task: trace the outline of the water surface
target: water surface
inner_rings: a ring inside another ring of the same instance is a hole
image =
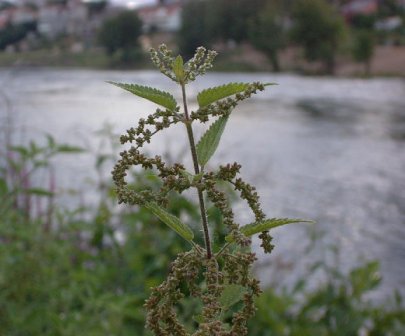
[[[260,276],[264,282],[289,281],[298,272],[305,271],[308,260],[328,255],[328,246],[338,246],[340,251],[339,266],[345,270],[365,260],[380,259],[385,282],[378,295],[383,298],[395,288],[404,290],[405,284],[405,149],[405,81],[398,79],[346,79],[301,77],[293,75],[255,74],[224,74],[211,73],[190,87],[189,96],[193,109],[197,90],[233,81],[248,81],[278,82],[278,86],[269,87],[249,102],[244,102],[233,113],[218,150],[212,160],[212,165],[237,161],[243,165],[242,174],[246,180],[257,186],[266,213],[271,217],[295,217],[315,219],[318,223],[313,230],[324,235],[310,256],[303,257],[304,248],[308,245],[307,228],[297,225],[274,230],[276,249],[272,256],[273,264],[268,268],[261,267]],[[11,102],[12,117],[23,133],[17,141],[24,141],[31,138],[41,139],[43,133],[51,133],[58,141],[81,145],[94,142],[91,135],[108,121],[113,124],[118,134],[136,124],[137,119],[154,111],[154,105],[105,83],[106,80],[137,83],[175,92],[178,99],[180,91],[170,82],[154,71],[98,71],[78,70],[18,69],[0,71],[3,99],[0,115],[4,121],[6,96]],[[60,161],[58,169],[60,186],[81,187],[85,177],[93,172],[93,163],[89,159],[73,160],[67,158]],[[169,151],[177,153],[187,152],[187,140],[182,126],[162,134],[148,149],[162,153]],[[240,205],[238,214],[242,222],[249,222],[253,217]],[[261,256],[260,260],[264,265],[268,259]],[[201,134],[203,128],[196,128],[196,134]]]

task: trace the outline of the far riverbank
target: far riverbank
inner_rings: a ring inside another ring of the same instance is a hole
[[[93,49],[75,52],[55,48],[50,50],[46,49],[31,51],[10,53],[0,52],[0,68],[17,67],[45,67],[101,69],[116,69],[149,70],[152,66],[146,54],[142,60],[126,65],[120,64],[109,59],[101,49]],[[222,51],[218,60],[216,70],[224,72],[253,72],[272,71],[271,67],[265,55],[255,50],[248,44],[243,44],[232,49]],[[371,64],[370,77],[405,77],[405,46],[377,46]],[[297,73],[307,75],[323,75],[321,64],[307,62],[303,59],[301,51],[296,48],[287,48],[280,53],[280,61],[282,72]],[[350,55],[338,57],[335,75],[339,77],[364,77],[364,65],[355,62],[350,59]]]

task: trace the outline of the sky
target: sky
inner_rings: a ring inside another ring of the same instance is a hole
[[[133,8],[139,7],[139,6],[147,4],[156,3],[156,0],[110,0],[111,2],[111,3],[119,5],[127,5]]]

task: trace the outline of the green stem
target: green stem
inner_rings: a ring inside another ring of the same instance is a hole
[[[225,244],[216,255],[216,259],[217,258],[224,252],[225,252],[225,250],[229,247],[231,243],[229,242]]]
[[[193,161],[194,169],[196,175],[200,173],[195,143],[191,122],[188,111],[187,102],[186,98],[185,85],[181,83],[184,111],[185,119],[185,123],[187,130],[188,137]],[[208,259],[212,258],[212,252],[210,239],[209,235],[208,224],[203,194],[202,190],[198,187],[198,195],[201,215],[205,244]]]

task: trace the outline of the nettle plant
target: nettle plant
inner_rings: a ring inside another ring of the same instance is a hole
[[[120,153],[121,158],[112,171],[119,202],[145,207],[190,244],[190,250],[179,254],[172,263],[166,281],[153,289],[145,305],[147,312],[146,327],[156,335],[200,336],[217,335],[243,336],[248,334],[247,320],[255,314],[254,298],[261,294],[259,281],[252,276],[251,267],[257,256],[250,250],[251,236],[258,234],[265,252],[270,253],[273,248],[270,229],[290,223],[307,222],[300,219],[274,218],[267,219],[262,209],[255,188],[238,177],[241,166],[237,163],[222,165],[214,170],[206,170],[207,164],[216,150],[230,114],[237,104],[271,84],[255,83],[231,83],[206,89],[197,95],[198,109],[190,112],[187,104],[186,85],[211,68],[216,52],[199,47],[193,57],[185,64],[181,56],[174,57],[165,44],[151,50],[151,60],[161,72],[179,85],[182,93],[182,101],[180,105],[171,94],[157,89],[134,84],[110,83],[161,106],[145,119],[140,119],[136,128],[130,128],[120,139],[122,144],[133,143],[133,147]],[[145,143],[149,143],[155,134],[178,123],[183,123],[187,132],[194,171],[189,172],[182,163],[166,164],[160,156],[149,157],[140,151]],[[198,239],[190,226],[166,210],[172,192],[182,193],[192,187],[196,190],[200,210],[203,239]],[[140,166],[144,169],[154,171],[161,180],[161,187],[157,190],[148,189],[137,192],[126,179],[130,169],[135,166]],[[247,204],[256,218],[253,223],[241,226],[235,220],[228,196],[223,187],[224,183],[230,185]],[[206,210],[208,202],[219,210],[227,233],[223,241],[213,242]],[[178,310],[182,300],[191,298],[198,301],[201,308],[194,316],[194,324],[182,320]],[[196,144],[192,126],[195,122],[206,123],[216,118]]]

